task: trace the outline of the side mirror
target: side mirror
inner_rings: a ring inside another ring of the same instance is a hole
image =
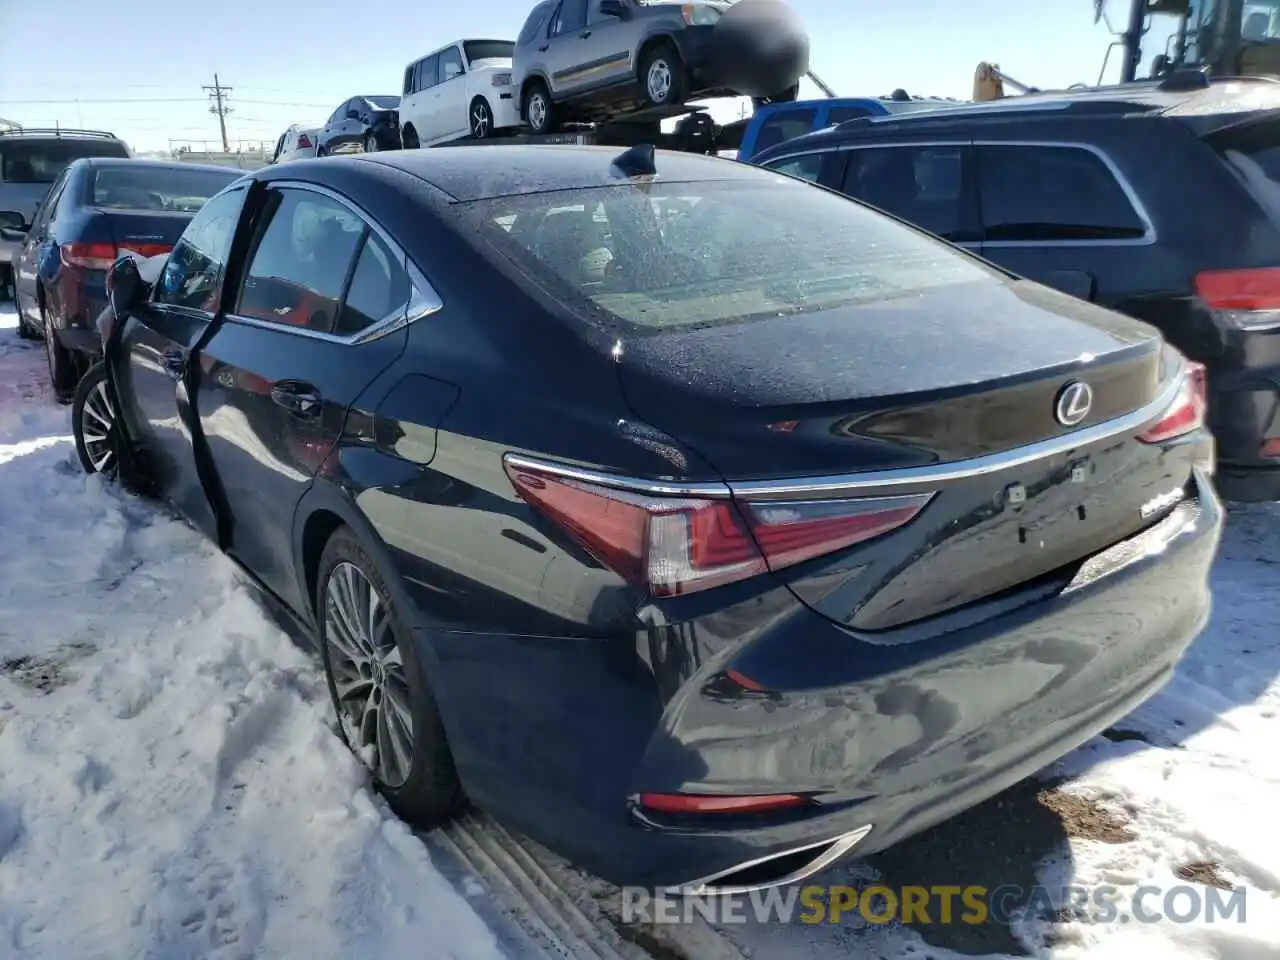
[[[349,109],[346,113],[346,118],[352,120],[359,120],[359,112],[355,109]]]
[[[26,221],[22,213],[16,211],[8,210],[6,211],[0,211],[0,227],[12,229],[22,229],[26,226]]]
[[[115,317],[124,319],[141,301],[145,295],[146,285],[140,274],[136,261],[131,256],[125,256],[116,260],[110,269],[106,281],[108,299]]]
[[[630,8],[621,0],[601,0],[599,7],[600,15],[616,17],[620,19],[627,19],[630,15]]]

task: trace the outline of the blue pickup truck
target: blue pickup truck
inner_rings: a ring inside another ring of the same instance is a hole
[[[767,105],[757,109],[744,128],[736,159],[746,162],[767,148],[787,140],[850,120],[868,116],[885,116],[897,113],[924,110],[956,105],[956,101],[930,98],[895,99],[891,98],[825,98]]]

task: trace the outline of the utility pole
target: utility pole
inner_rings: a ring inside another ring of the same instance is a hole
[[[231,93],[232,88],[221,85],[217,74],[215,73],[213,86],[205,85],[203,88],[214,102],[210,107],[210,112],[217,115],[219,123],[224,153],[230,153],[226,124],[226,115],[233,111],[226,103],[227,95]]]

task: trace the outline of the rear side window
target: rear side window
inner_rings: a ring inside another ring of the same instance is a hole
[[[333,331],[345,282],[363,240],[366,224],[338,202],[319,194],[288,188],[270,191],[263,212],[265,228],[259,225],[236,312],[244,317],[321,332]]]
[[[848,195],[886,211],[945,239],[958,241],[966,239],[964,217],[963,146],[908,146],[851,150],[841,190]]]
[[[788,110],[779,110],[769,115],[762,123],[758,131],[753,153],[759,153],[775,145],[805,134],[812,131],[816,121],[816,110],[812,108],[797,108]]]
[[[406,310],[410,298],[411,282],[405,270],[402,258],[398,258],[376,232],[370,231],[367,235],[355,267],[334,334],[342,336],[354,335],[371,326]]]
[[[802,156],[789,158],[767,164],[768,169],[774,170],[812,182],[816,182],[820,176],[823,164],[824,154],[809,154]]]
[[[89,157],[104,157],[127,158],[129,153],[122,142],[108,139],[97,140],[65,138],[34,139],[0,138],[0,181],[11,183],[39,183],[52,184],[69,164],[78,159]]]
[[[246,192],[241,186],[211,199],[190,222],[172,251],[153,295],[154,302],[213,312],[217,304],[218,294]]]
[[[863,302],[881,301],[929,290],[993,279],[987,268],[950,247],[836,195],[792,181],[767,176],[745,180],[657,183],[531,194],[472,202],[463,206],[487,240],[510,259],[518,270],[601,324],[654,330],[748,319],[764,321],[785,314],[815,312]]]
[[[1109,166],[1096,153],[1079,147],[1044,145],[1011,145],[976,147],[978,189],[985,242],[1038,242],[1064,240],[1112,240],[1142,238],[1147,234],[1146,225]]]
[[[217,171],[155,167],[146,164],[135,168],[121,165],[101,167],[94,169],[91,190],[91,205],[102,208],[196,213],[206,201],[242,175],[239,170]]]

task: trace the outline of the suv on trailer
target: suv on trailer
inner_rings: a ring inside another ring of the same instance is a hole
[[[746,94],[761,102],[795,101],[800,78],[808,72],[808,38],[780,0],[742,0],[735,4],[713,0],[542,0],[530,14],[516,41],[513,70],[521,117],[534,133],[550,133],[562,122],[595,122],[636,110],[670,111],[673,116],[688,101]]]
[[[36,129],[16,127],[0,129],[0,231],[21,230],[30,224],[46,194],[62,172],[72,161],[85,157],[129,157],[127,144],[110,132],[68,129]],[[7,237],[0,233],[0,295],[13,289],[12,262],[22,242],[14,236]]]
[[[1219,476],[1224,494],[1237,499],[1280,499],[1280,85],[1263,80],[1210,81],[1198,75],[1080,92],[1032,95],[924,112],[855,120],[766,149],[753,162],[844,193],[960,245],[1015,273],[1152,323],[1178,350],[1208,366],[1210,424],[1220,447]]]

